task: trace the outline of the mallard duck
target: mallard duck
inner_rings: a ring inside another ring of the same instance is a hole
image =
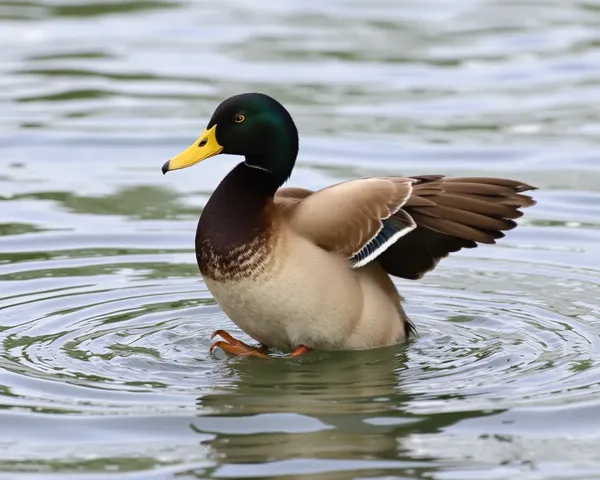
[[[222,338],[211,345],[210,352],[219,347],[233,355],[266,357],[269,347],[291,350],[290,356],[298,356],[313,349],[332,350],[355,350],[387,346],[405,341],[416,329],[403,310],[401,297],[389,276],[418,280],[450,253],[482,244],[492,244],[517,225],[514,220],[522,215],[520,208],[535,205],[534,199],[522,193],[535,188],[520,181],[498,178],[447,178],[441,175],[426,175],[407,177],[373,177],[347,181],[316,191],[293,187],[282,187],[293,171],[299,148],[298,132],[290,113],[275,98],[259,93],[246,93],[226,99],[215,110],[205,130],[195,143],[163,165],[162,173],[189,167],[218,154],[239,155],[245,157],[220,183],[206,204],[197,226],[195,249],[200,273],[219,306],[236,325],[258,342],[257,346],[246,345],[221,329],[214,333]]]

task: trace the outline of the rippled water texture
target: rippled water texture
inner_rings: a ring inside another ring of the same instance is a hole
[[[0,0],[0,479],[391,478],[482,479],[533,478],[600,478],[600,157],[600,1],[398,0],[160,1]],[[302,131],[301,156],[292,184],[313,188],[362,175],[439,173],[513,177],[538,185],[538,203],[500,244],[452,255],[421,282],[397,281],[420,335],[408,345],[357,353],[316,353],[294,361],[239,360],[208,354],[210,332],[221,327],[240,335],[215,304],[197,272],[193,250],[195,224],[207,197],[237,159],[217,157],[186,173],[161,176],[161,163],[196,139],[217,103],[231,94],[255,90],[271,93],[288,105]]]

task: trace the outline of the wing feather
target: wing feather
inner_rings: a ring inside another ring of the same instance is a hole
[[[291,224],[299,232],[327,250],[345,255],[354,266],[362,266],[376,258],[400,237],[417,226],[410,216],[404,212],[383,225],[386,220],[399,211],[411,194],[413,179],[399,178],[368,178],[341,183],[316,192],[307,196],[297,204],[292,213]]]

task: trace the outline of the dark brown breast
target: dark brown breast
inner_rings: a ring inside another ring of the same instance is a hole
[[[272,264],[272,252],[277,239],[271,214],[273,202],[272,192],[277,188],[269,174],[241,163],[232,170],[223,180],[210,198],[200,218],[197,229],[195,246],[198,265],[202,275],[218,281],[234,281],[258,276],[266,271]]]

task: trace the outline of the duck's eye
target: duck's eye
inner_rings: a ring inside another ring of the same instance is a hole
[[[245,120],[245,116],[241,114],[236,114],[234,117],[235,124],[236,123],[241,123]]]

